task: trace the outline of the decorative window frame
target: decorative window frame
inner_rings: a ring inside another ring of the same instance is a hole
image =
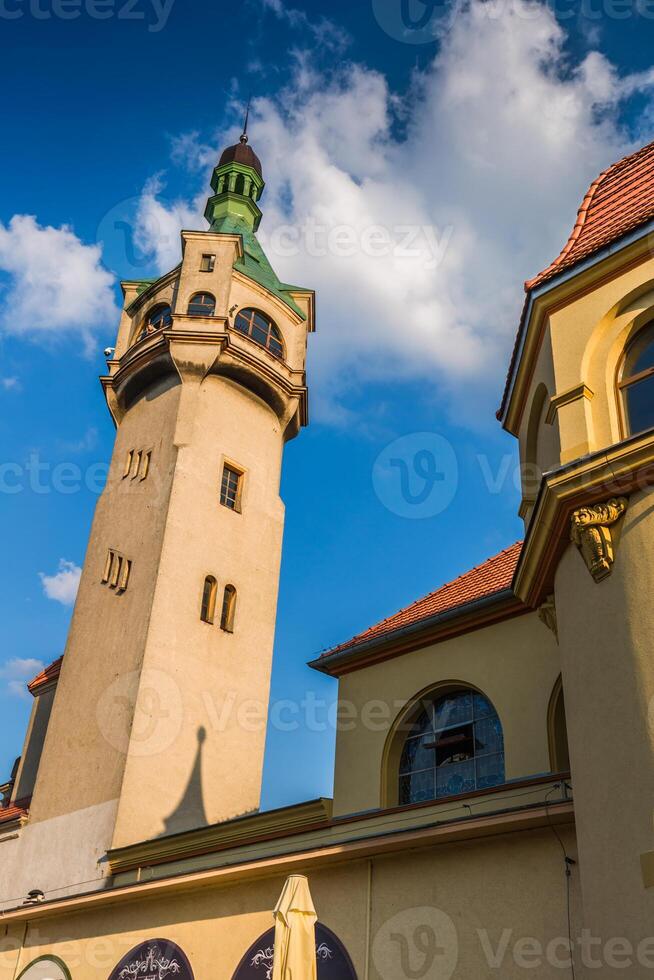
[[[423,702],[432,700],[462,691],[472,691],[486,698],[493,707],[499,719],[504,735],[504,725],[493,700],[485,691],[469,681],[449,679],[428,685],[407,701],[392,723],[383,748],[380,781],[380,808],[385,809],[401,806],[414,806],[423,804],[399,804],[399,768],[401,756],[408,733],[408,729],[422,709]],[[428,802],[435,804],[447,801],[448,797],[440,797]],[[505,782],[506,780],[506,740],[504,744],[505,756]]]
[[[218,481],[218,502],[220,506],[229,511],[240,514],[243,512],[246,497],[248,470],[231,458],[223,455],[220,460],[219,476]],[[231,508],[221,502],[221,494],[223,474],[226,467],[239,474],[239,480],[238,491],[234,508]]]

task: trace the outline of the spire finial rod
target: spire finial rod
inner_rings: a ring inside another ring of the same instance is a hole
[[[248,141],[247,130],[249,115],[251,100],[251,96],[248,97],[244,121],[243,131],[240,137],[240,142],[245,145]]]

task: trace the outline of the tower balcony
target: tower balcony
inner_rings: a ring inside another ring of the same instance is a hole
[[[227,378],[264,401],[276,414],[287,439],[294,437],[302,426],[308,423],[308,394],[305,369],[293,369],[283,355],[278,356],[238,329],[224,316],[203,316],[175,313],[164,327],[142,335],[119,357],[107,361],[108,373],[100,378],[115,425],[119,425],[131,406],[155,385],[167,380],[172,384],[200,384],[211,374]]]

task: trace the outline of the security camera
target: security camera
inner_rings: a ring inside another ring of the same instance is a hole
[[[35,904],[41,902],[45,900],[45,896],[43,891],[39,889],[33,889],[29,891],[27,896],[23,904]]]
[[[113,354],[115,353],[116,348],[110,347],[108,347],[104,349],[104,356],[108,358],[109,357]]]

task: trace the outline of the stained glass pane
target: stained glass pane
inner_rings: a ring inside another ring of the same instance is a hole
[[[487,715],[495,713],[494,709],[488,699],[479,693],[475,692],[473,696],[474,716],[476,720],[484,717]]]
[[[428,737],[408,738],[404,746],[400,763],[400,773],[406,773],[434,767],[434,749],[426,747],[425,742],[429,742],[429,735]]]
[[[475,764],[473,760],[441,766],[436,772],[436,792],[437,798],[469,792],[475,789]]]
[[[447,727],[464,723],[472,720],[472,692],[460,692],[460,693],[443,698],[435,704],[435,726],[436,730]]]
[[[408,735],[414,735],[423,734],[429,732],[433,732],[433,722],[432,724],[433,715],[432,704],[424,706],[420,713],[412,723],[408,724],[406,728]]]
[[[400,804],[421,802],[434,799],[434,774],[433,770],[430,770],[400,777],[399,794],[399,800]]]
[[[504,757],[504,753],[498,753],[494,755],[482,756],[476,760],[477,786],[479,789],[495,786],[503,783],[505,779]]]
[[[474,727],[475,741],[475,755],[484,755],[499,752],[503,749],[503,740],[501,726],[497,716],[491,716],[476,722]]]

